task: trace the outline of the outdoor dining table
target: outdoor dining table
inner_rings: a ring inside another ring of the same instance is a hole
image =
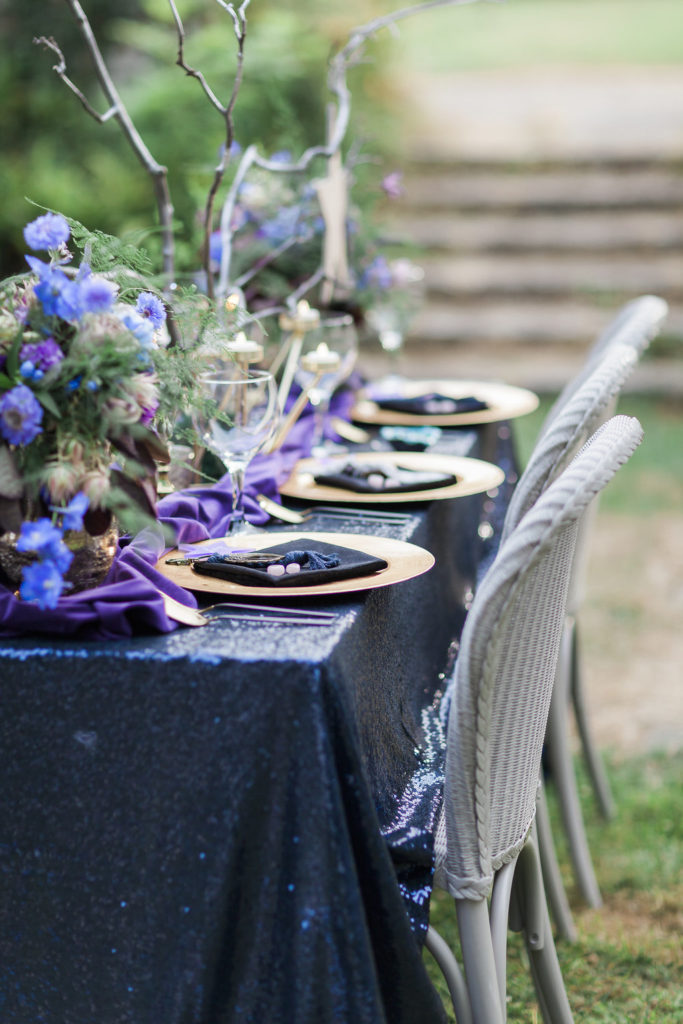
[[[506,484],[493,494],[401,505],[408,517],[399,525],[311,518],[307,529],[383,534],[426,547],[437,559],[430,572],[396,585],[321,599],[296,598],[295,605],[334,612],[330,626],[263,624],[222,619],[200,628],[106,642],[27,636],[0,644],[2,789],[0,823],[0,1020],[5,1024],[327,1024],[424,1024],[446,1018],[420,958],[431,880],[431,833],[440,800],[430,730],[449,651],[459,636],[482,560],[493,552],[507,493]],[[445,431],[439,450],[506,461],[513,480],[508,424],[493,424],[484,429]]]

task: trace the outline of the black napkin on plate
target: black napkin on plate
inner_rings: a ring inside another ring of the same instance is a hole
[[[319,560],[332,564],[322,568],[310,567],[308,562],[320,562],[316,557],[301,558],[301,569],[294,574],[273,575],[267,571],[267,565],[253,566],[229,561],[229,556],[214,556],[210,559],[192,562],[192,570],[196,573],[250,586],[287,587],[314,585],[372,574],[388,567],[388,563],[384,559],[356,550],[315,540],[302,538],[253,552],[258,555],[273,554],[273,564],[283,564],[276,556],[286,556],[293,552],[312,553],[323,557]],[[291,561],[285,557],[284,562]]]
[[[457,477],[449,473],[414,469],[381,462],[369,463],[348,463],[336,472],[318,474],[314,477],[317,484],[342,488],[360,493],[396,493],[427,490],[451,485],[457,483]]]
[[[415,415],[449,415],[482,411],[489,408],[488,403],[473,396],[452,397],[435,392],[408,397],[392,396],[383,396],[373,397],[374,403],[383,410],[400,412]]]

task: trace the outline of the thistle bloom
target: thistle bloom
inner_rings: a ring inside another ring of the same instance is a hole
[[[24,227],[24,237],[27,244],[32,250],[47,250],[56,249],[70,238],[70,228],[65,218],[59,214],[47,213],[37,218]]]
[[[43,416],[43,410],[30,388],[24,385],[18,385],[3,395],[0,399],[0,433],[9,443],[17,445],[27,445],[42,431],[41,423]]]
[[[166,312],[162,302],[157,296],[150,292],[145,291],[139,294],[136,305],[136,312],[141,316],[149,320],[155,329],[160,328],[166,320]]]
[[[34,601],[41,610],[54,609],[64,588],[64,581],[56,565],[49,561],[44,562],[38,562],[28,566],[23,571],[23,579],[20,589],[21,597],[26,601]]]

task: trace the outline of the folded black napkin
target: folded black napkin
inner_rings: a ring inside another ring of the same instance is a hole
[[[418,491],[447,486],[457,483],[457,478],[452,474],[435,471],[423,471],[381,462],[375,463],[348,463],[336,472],[318,474],[314,477],[317,484],[341,488],[361,493],[394,493]]]
[[[356,550],[315,540],[302,538],[252,553],[258,556],[273,555],[272,560],[263,559],[261,565],[251,565],[237,560],[231,561],[229,555],[214,555],[207,559],[192,563],[192,570],[197,573],[251,586],[269,586],[282,587],[307,586],[368,575],[386,568],[388,564],[384,559]],[[281,574],[268,571],[269,565]],[[293,572],[293,565],[299,565],[299,569]]]
[[[372,399],[378,407],[385,410],[407,413],[414,415],[449,415],[482,411],[489,408],[488,403],[473,396],[452,397],[435,392],[410,397],[392,396],[377,396]]]

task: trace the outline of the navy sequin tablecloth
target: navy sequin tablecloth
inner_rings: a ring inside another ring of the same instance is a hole
[[[2,792],[0,799],[0,1020],[5,1024],[423,1024],[446,1019],[420,959],[431,875],[431,827],[437,806],[432,725],[448,648],[459,635],[482,559],[490,559],[505,499],[506,485],[496,497],[477,496],[410,506],[411,518],[390,535],[430,548],[438,560],[430,573],[398,585],[314,603],[336,614],[332,627],[258,625],[224,620],[199,629],[105,643],[21,638],[0,645]],[[442,450],[510,460],[507,426],[447,434]],[[315,518],[310,529],[378,533],[387,529]],[[486,552],[479,537],[482,514],[495,526]]]

